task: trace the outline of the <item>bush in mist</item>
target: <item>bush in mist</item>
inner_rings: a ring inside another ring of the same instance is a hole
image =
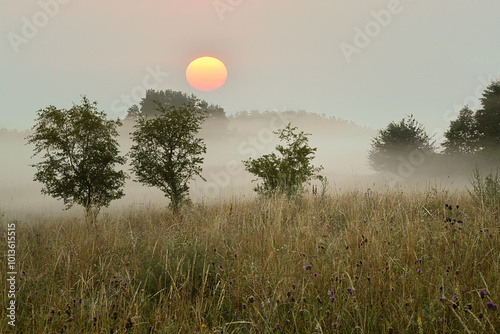
[[[413,115],[409,115],[398,123],[392,121],[385,129],[379,130],[378,134],[373,138],[371,148],[368,154],[369,163],[372,169],[378,172],[387,172],[396,173],[400,165],[410,158],[413,155],[417,154],[427,156],[434,152],[433,142],[431,142],[430,138],[426,133],[424,127],[414,119]]]
[[[64,201],[68,209],[74,204],[82,205],[85,209],[88,217],[95,217],[102,206],[108,206],[112,200],[122,198],[124,194],[122,189],[124,185],[126,176],[124,172],[115,170],[115,165],[122,165],[126,162],[125,158],[119,155],[116,127],[121,125],[120,121],[107,120],[104,112],[98,111],[96,102],[92,103],[84,96],[80,105],[75,105],[69,110],[61,109],[51,106],[38,111],[33,134],[27,137],[29,143],[35,145],[34,156],[44,152],[43,160],[31,166],[38,168],[33,179],[44,184],[43,193]]]
[[[198,176],[204,180],[201,175],[203,159],[202,154],[206,153],[206,145],[202,139],[196,137],[206,116],[203,106],[198,103],[192,103],[177,107],[171,107],[167,108],[158,103],[158,112],[155,118],[148,118],[141,116],[138,120],[132,135],[134,143],[129,154],[131,158],[132,169],[137,176],[137,181],[146,185],[159,188],[171,201],[170,205],[176,213],[182,204],[188,201],[189,188],[188,182]]]
[[[303,184],[313,179],[322,179],[322,176],[315,174],[322,170],[322,166],[316,167],[311,164],[317,148],[311,148],[308,143],[308,135],[303,132],[298,133],[294,132],[298,127],[292,128],[290,122],[285,128],[274,132],[278,136],[279,140],[285,142],[287,146],[279,145],[276,146],[276,150],[280,153],[281,157],[274,153],[268,154],[256,159],[251,158],[247,160],[243,161],[247,171],[255,175],[263,181],[254,189],[260,194],[268,195],[273,194],[285,194],[289,197],[298,194],[303,191]]]

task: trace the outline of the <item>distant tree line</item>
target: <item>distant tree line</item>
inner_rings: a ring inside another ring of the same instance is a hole
[[[146,91],[146,96],[140,101],[140,106],[134,105],[129,108],[127,112],[126,120],[135,120],[142,116],[147,117],[151,117],[158,114],[158,107],[163,108],[179,108],[184,105],[190,105],[195,104],[206,113],[207,118],[220,119],[225,119],[226,117],[224,109],[220,105],[208,104],[206,101],[200,100],[194,95],[189,95],[180,91],[167,90],[161,91],[156,91],[151,89]]]
[[[500,80],[493,81],[484,91],[481,100],[481,109],[474,111],[468,106],[464,106],[455,120],[451,121],[448,129],[444,134],[444,141],[441,145],[442,149],[439,153],[435,142],[428,136],[423,125],[417,122],[413,115],[409,115],[399,122],[392,122],[384,129],[379,130],[377,134],[372,140],[371,148],[368,154],[369,163],[372,169],[378,172],[391,174],[398,177],[405,176],[418,168],[438,174],[448,173],[453,166],[465,163],[468,166],[479,164],[490,166],[497,166],[500,161]]]

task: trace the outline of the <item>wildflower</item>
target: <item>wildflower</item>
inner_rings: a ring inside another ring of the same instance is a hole
[[[439,321],[441,324],[446,322],[446,317],[445,319],[444,317],[439,320]]]
[[[217,267],[219,267],[219,269],[223,269],[223,265],[221,264]]]
[[[444,297],[439,297],[438,301],[439,300],[441,302],[447,301],[446,300],[446,298]]]
[[[314,277],[318,277],[318,273],[314,273],[313,275]]]
[[[497,311],[497,305],[491,302],[486,302],[486,304],[485,304],[487,308],[495,311],[496,309]]]
[[[233,281],[231,279],[229,282],[229,285],[233,285]]]
[[[334,329],[338,328],[338,323],[334,322],[336,323],[333,323],[332,325]]]
[[[331,302],[335,302],[336,300],[337,299],[333,296],[332,296],[329,298]]]
[[[38,293],[38,291],[34,291],[34,295],[37,295]]]
[[[451,297],[455,300],[458,300],[458,296],[457,295],[453,295],[453,297]]]
[[[353,291],[352,288],[347,288],[347,292],[352,296],[353,295]]]
[[[483,290],[479,290],[479,293],[482,299],[483,298],[487,295],[487,292]]]
[[[333,295],[334,293],[333,289],[332,291],[331,289],[329,292],[330,295]]]
[[[311,270],[312,267],[309,265],[305,265],[304,267],[303,265],[303,269],[307,270]]]
[[[237,253],[235,253],[234,256],[235,260],[238,256]]]
[[[422,273],[422,269],[418,268],[420,269],[417,269],[417,273],[421,274]]]
[[[276,323],[275,327],[278,329],[280,329],[280,324],[278,323]]]

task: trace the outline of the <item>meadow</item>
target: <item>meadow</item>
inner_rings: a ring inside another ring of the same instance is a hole
[[[16,221],[17,245],[17,301],[16,326],[14,330],[7,324],[5,306],[0,309],[0,332],[35,333],[452,333],[500,333],[500,229],[498,209],[477,205],[466,192],[431,188],[416,190],[402,189],[375,191],[355,190],[333,191],[323,196],[309,195],[297,200],[234,197],[185,207],[176,216],[163,207],[134,205],[120,211],[101,213],[94,226],[87,224],[82,216],[52,219],[49,215],[30,215]],[[7,251],[7,224],[12,222],[4,216],[1,220],[0,246],[4,255]],[[8,266],[5,255],[0,261],[2,272]],[[6,275],[0,277],[2,286],[7,286]],[[6,289],[2,289],[1,299],[7,301]]]

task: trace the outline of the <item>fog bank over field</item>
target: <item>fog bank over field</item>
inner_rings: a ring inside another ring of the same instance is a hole
[[[320,174],[326,176],[331,187],[335,189],[343,189],[355,187],[366,189],[375,185],[383,186],[387,180],[378,176],[368,167],[367,154],[373,137],[377,132],[373,129],[360,127],[351,122],[308,113],[303,111],[269,112],[260,113],[255,111],[239,113],[226,119],[211,119],[206,121],[198,136],[205,138],[207,150],[203,167],[203,175],[207,182],[197,179],[192,183],[190,195],[195,202],[207,201],[224,196],[254,196],[252,180],[253,176],[245,171],[242,162],[250,157],[257,157],[272,152],[278,141],[274,131],[284,127],[289,121],[300,130],[311,134],[309,138],[311,147],[317,147],[316,158],[313,162],[315,166],[323,165],[324,169]],[[0,130],[0,155],[2,159],[0,178],[0,211],[21,213],[39,212],[59,214],[64,207],[62,202],[40,193],[42,185],[32,180],[36,169],[29,166],[40,158],[29,159],[33,153],[33,146],[27,145],[25,138],[30,132],[23,132]],[[169,202],[158,189],[147,187],[133,181],[134,175],[130,176],[125,185],[125,197],[111,203],[110,209],[119,208],[134,203],[140,205],[149,203],[165,205]],[[121,154],[127,154],[132,144],[129,133],[133,131],[134,121],[125,121],[123,126],[119,128],[119,140]],[[456,182],[447,178],[442,185],[449,186]],[[421,185],[434,178],[430,172],[428,180],[419,179]],[[79,212],[80,207],[76,206],[72,211]],[[130,173],[128,165],[123,167]]]

